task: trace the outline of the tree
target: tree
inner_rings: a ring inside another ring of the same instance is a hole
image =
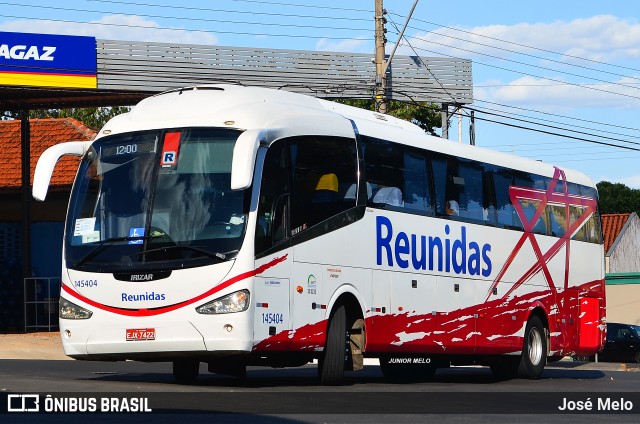
[[[131,107],[125,106],[116,106],[114,107],[96,107],[78,108],[56,109],[39,109],[30,111],[30,118],[73,118],[78,120],[88,127],[97,131],[103,127],[109,119],[115,116],[129,111]],[[9,112],[5,112],[6,117],[15,119],[19,119],[19,113]]]
[[[627,213],[640,211],[640,190],[631,188],[621,183],[613,183],[606,181],[602,181],[596,184],[599,195],[599,204],[601,213]]]
[[[438,105],[422,102],[412,104],[394,100],[389,101],[388,114],[395,117],[409,121],[417,125],[427,132],[432,135],[436,135],[435,128],[441,128],[441,122],[440,109]],[[367,100],[361,99],[346,99],[344,100],[337,100],[337,102],[369,110],[375,110],[375,102],[372,98]]]

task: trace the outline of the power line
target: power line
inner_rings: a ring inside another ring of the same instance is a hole
[[[282,13],[276,13],[260,11],[246,11],[223,9],[184,7],[163,6],[153,5],[145,5],[148,6],[155,6],[159,7],[200,12],[226,13],[246,15],[258,15],[287,18],[306,18],[313,19],[340,20],[370,22],[370,19],[351,17],[313,15],[306,15]],[[165,15],[154,15],[138,13],[131,15],[118,12],[115,14],[122,15],[174,19],[179,19],[191,21],[210,21],[207,19],[182,17],[174,15],[169,16]],[[107,10],[97,10],[83,9],[64,7],[47,6],[47,9],[51,9],[72,12],[99,13],[115,13]],[[6,2],[0,2],[0,4],[11,6],[24,7],[42,9],[42,5],[35,5]],[[119,3],[114,1],[109,1],[105,3]]]
[[[415,50],[409,41],[406,36],[402,36],[407,44],[412,50],[420,61],[425,67],[429,73],[438,84],[443,91],[456,103],[457,102],[454,96],[447,90],[433,73],[428,65],[422,59]],[[399,35],[399,31],[397,26],[391,17],[389,16],[392,24],[398,33]],[[400,42],[400,40],[397,41]]]
[[[588,136],[598,137],[604,139],[640,146],[640,142],[636,142],[617,138],[600,135],[586,132],[563,128],[562,127],[538,123],[524,119],[505,116],[497,113],[483,111],[476,108],[464,106],[459,106],[465,109],[470,110],[487,115],[499,117],[509,119],[515,121],[527,123],[557,130],[565,131],[569,131],[573,133]]]
[[[112,23],[94,22],[81,22],[61,19],[45,18],[38,18],[0,14],[0,17],[15,19],[25,19],[41,21],[45,21],[66,23],[84,25],[117,27],[134,28],[138,28],[150,30],[176,31],[196,33],[229,34],[251,36],[262,36],[311,39],[342,40],[351,40],[352,37],[313,36],[311,35],[287,34],[244,32],[220,30],[213,31],[209,30],[187,30],[183,28],[165,27],[153,27],[138,25]]]
[[[476,36],[489,39],[503,43],[538,51],[580,60],[606,66],[629,70],[635,72],[640,72],[640,69],[621,65],[604,62],[565,53],[561,53],[546,49],[536,47],[502,39],[461,29],[416,18],[414,21],[422,22],[431,25]]]
[[[506,126],[540,133],[550,135],[596,144],[606,146],[624,149],[634,151],[640,151],[640,147],[634,147],[599,141],[573,135],[554,132],[537,128],[528,127],[523,125],[513,124],[493,119],[486,118],[479,116],[475,116],[475,119],[498,124]],[[640,146],[640,143],[638,143],[622,140],[615,139],[615,141],[619,141],[624,143],[637,145]],[[410,103],[418,107],[426,108],[428,107],[417,103]],[[474,110],[475,109],[462,105],[459,106],[464,109]],[[561,130],[575,132],[570,130],[561,129]],[[514,119],[508,117],[500,116],[509,119]],[[598,136],[593,134],[587,134],[589,135]],[[532,123],[535,125],[540,125],[538,124]],[[524,121],[530,123],[532,122]]]
[[[577,121],[589,123],[616,128],[629,130],[634,131],[640,131],[640,129],[632,127],[629,127],[613,124],[597,121],[590,120],[552,113],[550,112],[542,111],[531,109],[510,105],[503,104],[480,99],[474,99],[474,103],[475,102],[485,103],[495,105],[512,109],[534,112],[538,114],[557,117],[564,118]]]
[[[508,123],[480,117],[476,116],[475,119],[495,123],[506,126],[525,130],[529,131],[533,131],[549,135],[567,138],[595,144],[618,148],[627,150],[636,151],[640,152],[640,148],[618,145],[611,143],[597,141],[581,137],[564,134],[556,133],[549,131],[527,127],[521,125],[513,124]]]
[[[372,13],[373,9],[363,9],[347,8],[331,6],[324,6],[306,5],[294,3],[280,2],[274,2],[259,0],[231,0],[229,1],[257,4],[262,4],[270,6],[282,6],[304,8],[309,8],[327,10],[355,12],[363,12]],[[150,4],[149,3],[131,2],[113,0],[84,0],[90,2],[95,2],[113,4],[118,4],[138,6],[143,6],[163,8],[192,10],[201,11],[210,11],[213,9],[183,6]]]
[[[628,94],[607,90],[586,85],[582,85],[553,78],[536,75],[499,66],[476,61],[473,63],[502,70],[551,81],[562,84],[621,96],[640,100],[640,96],[636,96]],[[619,83],[615,83],[581,75],[572,73],[554,70],[554,69],[518,61],[507,59],[492,55],[477,52],[469,49],[465,49],[457,46],[456,49],[504,61],[526,66],[557,72],[564,74],[596,81],[608,83],[612,85],[619,85],[623,87],[635,89],[639,87],[628,86]],[[435,54],[453,58],[455,56],[422,48],[416,47],[415,49],[424,51]],[[448,45],[429,40],[428,43],[449,47]],[[428,41],[417,37],[413,37],[423,41]]]
[[[616,135],[626,137],[630,137],[638,139],[638,137],[631,136],[627,134],[612,131],[602,130],[596,128],[570,124],[558,121],[547,119],[534,117],[527,115],[510,112],[498,109],[485,108],[485,110],[488,110],[492,112],[509,113],[514,116],[517,116],[540,121],[541,122],[547,122],[560,125],[569,126],[573,128],[577,128],[589,130],[599,132],[599,133]],[[476,106],[476,110],[481,111],[477,107]],[[590,123],[596,124],[594,121]],[[569,131],[572,129],[564,129]],[[541,125],[547,125],[545,124],[538,124]]]
[[[478,42],[476,41],[464,39],[441,33],[435,32],[428,32],[428,34],[443,37],[450,38],[468,43],[503,51],[514,54],[533,58],[545,61],[561,64],[566,66],[575,67],[595,72],[603,73],[620,77],[633,79],[640,81],[640,78],[599,69],[549,58],[526,53]],[[562,71],[555,70],[559,72],[574,76],[581,76]],[[441,44],[452,49],[458,49],[459,47]],[[422,41],[432,42],[423,38],[417,37],[413,37]],[[423,29],[410,26],[410,28],[421,31],[425,31]],[[615,84],[615,82],[603,81],[596,79],[595,80],[611,84]],[[485,55],[491,57],[495,57],[484,53],[476,52],[476,54]],[[548,68],[542,67],[542,69],[550,69]],[[513,61],[517,63],[522,63],[517,61]],[[503,59],[510,61],[509,59]]]
[[[133,15],[129,14],[118,14],[120,15],[159,19],[167,19],[197,22],[234,24],[289,27],[311,29],[320,29],[358,31],[374,32],[369,28],[339,27],[323,26],[305,25],[257,21],[236,21],[225,19],[195,18],[180,16],[172,16],[137,13]],[[106,11],[70,8],[52,6],[48,6],[47,9],[58,10],[68,12],[99,13],[111,13]],[[335,19],[332,17],[323,17],[279,14],[265,13],[255,12],[250,15],[264,15],[284,17],[323,19]],[[2,2],[1,4],[13,6],[35,8],[40,8],[40,6]],[[248,14],[251,12],[237,12],[225,10],[213,10],[212,11]]]

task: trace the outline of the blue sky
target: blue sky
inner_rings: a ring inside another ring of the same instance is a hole
[[[583,0],[579,2],[548,1],[524,2],[497,0],[482,2],[463,0],[455,3],[420,0],[406,34],[412,49],[404,42],[397,53],[425,56],[449,55],[473,60],[474,104],[476,110],[476,144],[584,171],[595,181],[608,180],[640,189],[640,152],[598,144],[605,143],[640,149],[640,15],[640,2],[625,0]],[[55,1],[18,0],[0,3],[0,31],[33,32],[90,35],[100,39],[154,41],[273,48],[342,51],[364,53],[373,53],[373,0],[334,2],[318,0],[250,0],[188,1],[186,6],[174,6],[178,2],[142,0],[77,0]],[[384,0],[389,13],[387,53],[399,37],[392,23],[401,27],[413,1]],[[463,142],[468,142],[469,118],[462,118]],[[575,138],[561,137],[520,128],[513,125],[562,134]],[[457,138],[456,118],[452,123],[450,138]],[[492,123],[486,119],[503,122],[510,125]]]

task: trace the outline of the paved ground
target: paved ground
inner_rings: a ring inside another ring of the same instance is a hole
[[[60,333],[56,332],[37,332],[39,333],[15,334],[0,334],[0,359],[31,359],[54,360],[72,360],[64,354],[61,343]]]
[[[57,332],[40,332],[36,333],[16,334],[0,334],[0,360],[5,359],[20,359],[59,360],[73,360],[64,354],[61,343],[60,334]],[[572,361],[569,357],[560,361],[548,364],[548,367],[556,367],[580,369],[595,369],[613,371],[621,371],[636,372],[640,371],[640,366],[636,364],[602,363],[589,363]],[[377,365],[377,359],[365,359],[366,362],[370,362]]]

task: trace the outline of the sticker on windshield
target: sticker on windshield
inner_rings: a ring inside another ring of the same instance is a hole
[[[95,224],[96,220],[95,216],[90,218],[82,218],[76,219],[74,229],[73,236],[79,236],[88,235],[94,232]]]
[[[163,150],[162,149],[161,161],[160,165],[163,167],[171,167],[177,165],[178,154],[180,138],[180,132],[167,132],[164,137]]]
[[[100,240],[100,232],[98,231],[92,231],[92,232],[85,234],[82,235],[82,241],[81,239],[82,244],[92,243],[99,242]]]
[[[145,232],[145,228],[130,228],[129,233],[129,237],[134,238],[139,237],[143,237]],[[140,238],[139,239],[135,239],[131,240],[128,241],[128,244],[142,244],[144,239]]]

